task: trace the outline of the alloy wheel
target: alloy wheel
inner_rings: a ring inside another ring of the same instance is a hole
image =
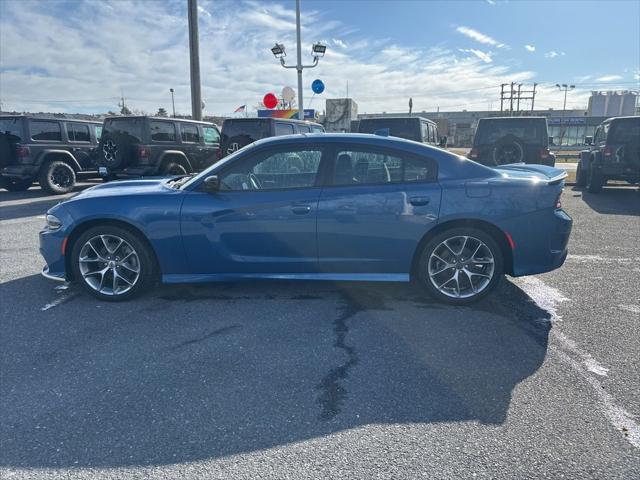
[[[105,295],[119,296],[125,293],[135,286],[140,277],[140,258],[134,248],[125,240],[117,235],[99,235],[91,238],[81,248],[78,259],[80,272],[85,282],[95,291]]]
[[[430,255],[427,266],[429,279],[435,288],[442,294],[452,298],[467,298],[477,295],[487,288],[493,277],[495,269],[495,260],[491,250],[485,243],[475,237],[467,236],[457,236],[446,239],[436,246]]]
[[[60,165],[54,167],[49,176],[51,183],[61,188],[65,189],[73,186],[74,182],[73,176],[69,170],[70,167],[66,166]]]

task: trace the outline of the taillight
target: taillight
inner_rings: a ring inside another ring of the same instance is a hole
[[[561,191],[558,196],[556,200],[555,207],[557,209],[561,209],[562,207],[562,200],[561,202],[562,191]]]
[[[30,155],[30,151],[28,147],[20,145],[16,145],[16,153],[17,157],[22,158],[28,157]]]
[[[614,149],[611,147],[607,147],[609,146],[605,147],[603,151],[603,155],[606,157],[609,157],[613,155],[614,153]]]
[[[549,157],[550,153],[548,149],[548,148],[544,147],[546,148],[542,148],[540,152],[540,158],[543,160],[547,159]]]
[[[472,148],[468,154],[468,158],[472,159],[476,159],[479,158],[479,150],[476,148]]]
[[[150,157],[150,149],[145,147],[139,147],[138,150],[138,157],[142,159],[146,159]]]

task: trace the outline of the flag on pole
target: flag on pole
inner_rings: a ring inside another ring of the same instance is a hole
[[[246,105],[242,105],[240,106],[234,110],[234,113],[244,112],[246,109]]]

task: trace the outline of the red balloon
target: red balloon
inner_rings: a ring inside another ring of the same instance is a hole
[[[272,93],[267,93],[264,97],[263,99],[263,103],[266,108],[271,109],[275,108],[278,104],[278,100],[276,96]]]

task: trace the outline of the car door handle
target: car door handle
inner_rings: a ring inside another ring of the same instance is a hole
[[[293,205],[291,209],[294,214],[302,215],[304,214],[308,214],[311,210],[311,206],[307,205]]]
[[[410,197],[409,199],[409,203],[410,203],[414,206],[423,206],[428,204],[430,200],[429,197],[423,197],[417,196],[415,197]]]

